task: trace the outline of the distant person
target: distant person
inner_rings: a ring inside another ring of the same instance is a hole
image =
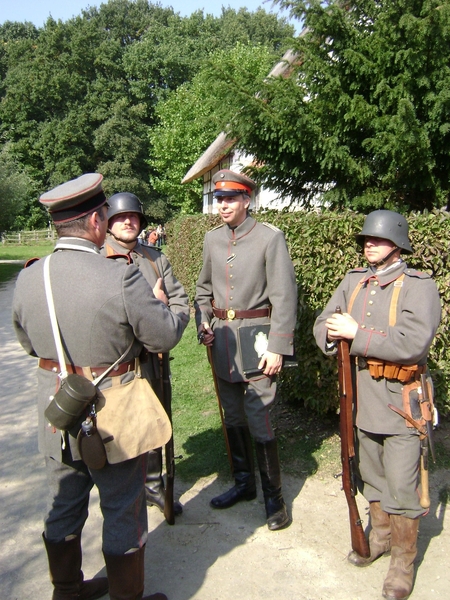
[[[154,229],[148,231],[146,237],[146,241],[148,245],[153,247],[157,247],[158,238],[158,234],[156,230]]]
[[[156,232],[158,236],[157,243],[156,242],[157,247],[162,247],[163,244],[165,244],[165,230],[162,224],[159,224],[157,227]]]
[[[44,283],[44,260],[38,260],[19,274],[13,302],[13,322],[18,339],[28,354],[38,357],[38,405],[39,449],[45,456],[48,491],[48,513],[45,518],[43,538],[47,553],[54,600],[72,599],[93,600],[107,594],[113,600],[142,598],[144,587],[144,555],[148,532],[144,477],[147,466],[147,453],[116,464],[107,463],[100,469],[89,469],[80,457],[76,439],[85,414],[70,431],[61,431],[50,425],[43,413],[61,384],[59,356],[56,349]],[[123,360],[101,383],[101,387],[122,386],[134,380],[135,360],[145,346],[152,352],[168,352],[180,340],[184,326],[183,322],[155,296],[151,287],[136,267],[120,261],[106,260],[100,253],[108,226],[106,197],[102,189],[102,174],[89,173],[59,186],[41,196],[40,200],[49,210],[59,238],[49,264],[52,292],[66,360],[65,369],[70,373],[83,373],[83,368],[98,376],[129,349]],[[90,491],[95,484],[98,488],[103,519],[103,549],[108,579],[100,578],[84,581],[81,566],[82,561],[81,534],[87,518]],[[167,600],[165,594],[158,593],[144,597],[148,600]],[[128,423],[124,421],[121,431],[126,432]]]
[[[233,464],[235,484],[231,489],[211,500],[211,507],[224,510],[243,500],[253,500],[256,496],[256,488],[252,444],[254,438],[265,504],[268,529],[275,530],[286,527],[290,521],[281,491],[281,475],[277,442],[271,423],[269,409],[276,396],[276,377],[283,366],[283,355],[293,356],[297,301],[297,286],[293,267],[282,231],[273,226],[257,222],[248,213],[251,194],[257,185],[250,178],[230,170],[221,170],[213,176],[214,194],[223,224],[205,235],[203,250],[203,265],[197,284],[195,304],[199,341],[212,348],[212,356]],[[268,345],[259,363],[262,374],[246,378],[237,345],[239,327],[270,323]]]

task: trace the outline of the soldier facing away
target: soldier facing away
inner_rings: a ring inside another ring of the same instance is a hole
[[[18,278],[13,303],[13,322],[19,341],[28,353],[39,358],[38,383],[39,448],[45,457],[48,486],[48,513],[45,518],[43,537],[47,553],[51,580],[54,587],[53,600],[75,599],[93,600],[109,593],[111,600],[142,598],[144,587],[144,555],[148,532],[144,474],[147,467],[147,453],[97,469],[88,468],[81,458],[76,441],[82,420],[68,431],[61,431],[50,425],[43,413],[60,387],[60,363],[52,328],[44,284],[44,261],[39,260],[21,272]],[[136,360],[144,346],[155,352],[168,352],[180,339],[184,328],[179,318],[158,299],[136,266],[105,259],[100,253],[107,229],[107,202],[102,187],[102,175],[94,172],[65,183],[41,196],[41,202],[49,209],[59,237],[50,264],[50,278],[57,320],[64,345],[65,371],[79,374],[88,369],[95,378],[123,355],[122,362],[100,384],[101,389],[124,386],[134,379]],[[108,577],[84,581],[81,566],[82,559],[81,534],[88,515],[89,494],[94,485],[98,487],[104,523],[102,545]],[[164,594],[158,593],[144,597],[148,600],[168,600]],[[124,431],[127,427],[126,419],[121,425]]]
[[[441,309],[439,295],[435,284],[429,275],[409,268],[401,257],[402,253],[411,254],[407,221],[403,216],[391,211],[377,209],[366,217],[362,231],[357,237],[369,266],[350,270],[334,293],[323,312],[316,320],[314,334],[318,345],[324,353],[332,355],[337,352],[337,339],[349,340],[357,392],[356,429],[356,454],[358,487],[369,503],[371,530],[369,538],[370,556],[365,559],[352,550],[347,558],[353,565],[361,567],[369,565],[381,555],[391,553],[389,570],[383,586],[383,596],[389,600],[404,600],[410,595],[413,583],[419,520],[428,510],[421,505],[418,489],[419,462],[421,445],[418,430],[388,405],[411,415],[412,402],[421,384],[421,375],[426,373],[428,353],[440,321]],[[344,314],[335,313],[338,305]]]
[[[281,477],[276,438],[271,425],[269,409],[276,396],[276,377],[282,368],[283,356],[292,356],[297,302],[297,289],[294,271],[283,233],[275,227],[257,222],[248,213],[251,195],[256,186],[255,182],[244,175],[227,170],[221,170],[213,176],[214,193],[223,224],[205,235],[203,253],[203,266],[198,280],[195,300],[197,329],[201,343],[211,347],[213,366],[216,376],[233,466],[235,484],[230,490],[211,500],[211,507],[219,509],[229,508],[241,500],[253,500],[256,496],[256,488],[251,437],[254,439],[266,510],[267,524],[270,530],[280,529],[289,525],[289,518],[281,489]],[[245,376],[237,343],[238,329],[244,326],[270,323],[268,345],[259,362],[260,374],[252,377]]]

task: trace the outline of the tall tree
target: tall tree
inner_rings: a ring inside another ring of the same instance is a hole
[[[231,50],[218,50],[210,56],[191,82],[177,88],[166,101],[158,104],[156,111],[159,120],[158,125],[150,130],[150,157],[149,161],[154,173],[151,181],[156,192],[167,198],[172,208],[180,210],[185,213],[194,213],[200,211],[202,206],[202,183],[197,181],[186,184],[180,183],[189,168],[221,131],[223,102],[222,92],[226,84],[222,77],[217,77],[218,68],[227,74],[228,80],[233,81],[235,94],[239,97],[255,94],[258,90],[258,83],[273,65],[274,55],[266,46],[243,44],[238,44]]]
[[[281,0],[280,5],[290,8],[308,30],[294,42],[298,57],[289,77],[261,81],[260,95],[236,104],[232,81],[222,99],[223,122],[232,137],[238,137],[241,147],[255,155],[263,166],[259,171],[259,177],[280,193],[304,204],[320,199],[332,207],[346,206],[365,211],[384,206],[404,211],[425,209],[446,204],[450,186],[450,0],[390,0],[319,1]]]

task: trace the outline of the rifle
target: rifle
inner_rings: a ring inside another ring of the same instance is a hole
[[[175,467],[174,447],[173,436],[173,427],[172,429],[172,436],[165,446],[166,479],[165,492],[164,515],[166,520],[169,525],[175,524],[174,509],[174,489]],[[172,425],[172,413],[171,406],[172,398],[170,376],[169,357],[169,353],[162,353],[161,358],[162,391],[163,405]]]
[[[370,550],[368,542],[365,536],[355,498],[357,491],[355,477],[355,471],[354,458],[355,458],[353,412],[353,387],[349,349],[349,341],[342,339],[337,343],[338,353],[339,391],[340,397],[340,428],[342,473],[334,477],[342,476],[342,487],[345,493],[349,511],[352,549],[361,557],[366,558],[370,557]],[[341,307],[337,306],[335,313],[342,314]]]

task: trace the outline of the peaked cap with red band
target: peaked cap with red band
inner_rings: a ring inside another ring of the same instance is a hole
[[[240,173],[225,169],[219,171],[213,176],[212,180],[215,185],[214,194],[215,197],[222,197],[224,196],[229,197],[241,194],[247,194],[250,196],[252,192],[256,187],[256,183],[248,177]]]
[[[107,201],[106,197],[102,189],[102,184],[103,176],[98,173],[88,173],[62,184],[40,196],[40,201],[48,210],[51,215],[54,222],[67,222],[82,217],[104,205]]]

